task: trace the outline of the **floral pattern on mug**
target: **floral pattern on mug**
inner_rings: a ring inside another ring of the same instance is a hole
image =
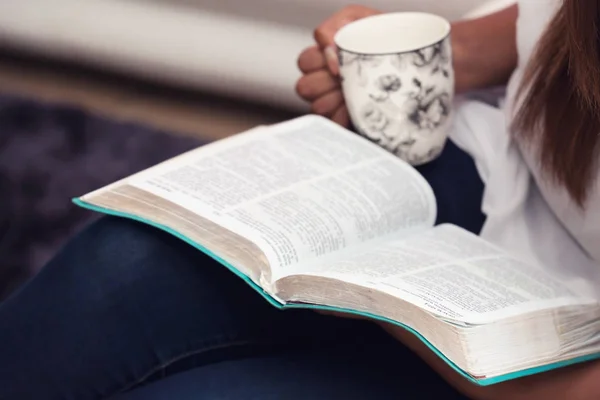
[[[350,67],[355,69],[356,76],[359,77],[359,82],[362,86],[366,86],[368,82],[368,76],[362,72],[366,69],[379,67],[384,60],[377,56],[365,55],[357,54],[346,52],[339,52],[338,56],[340,68],[345,67],[345,68]]]
[[[382,93],[371,93],[370,96],[373,100],[380,102],[388,99],[391,93],[396,92],[401,88],[402,84],[399,76],[394,74],[386,74],[388,75],[383,75],[378,78],[375,85],[380,91]]]
[[[444,146],[451,117],[454,83],[449,37],[429,47],[405,53],[374,55],[360,55],[340,50],[340,69],[344,94],[352,120],[359,133],[410,163],[416,165],[430,161],[440,154]]]

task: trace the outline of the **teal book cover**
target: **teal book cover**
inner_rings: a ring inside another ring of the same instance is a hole
[[[100,207],[86,202],[79,198],[72,200],[77,206],[103,214],[132,219],[165,231],[173,235],[206,254],[216,260],[249,285],[273,306],[283,310],[297,308],[311,309],[358,315],[372,319],[394,324],[408,331],[417,337],[452,368],[469,381],[481,386],[487,386],[523,377],[537,374],[579,363],[600,358],[600,354],[593,354],[539,367],[522,370],[505,375],[490,377],[474,377],[456,365],[419,333],[410,327],[399,322],[375,315],[352,310],[311,304],[282,304],[248,277],[242,273],[226,261],[215,254],[209,249],[202,246],[176,231],[168,227],[134,215]]]

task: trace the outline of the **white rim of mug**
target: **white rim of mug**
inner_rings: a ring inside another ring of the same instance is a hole
[[[421,12],[397,12],[395,13],[387,13],[374,15],[355,21],[358,22],[383,16],[397,15],[401,14],[406,15],[406,14],[431,16],[439,18],[441,21],[445,22],[447,33],[440,39],[429,44],[414,48],[409,50],[399,51],[368,53],[355,51],[346,49],[338,45],[336,38],[342,31],[351,26],[354,22],[342,27],[334,36],[334,43],[337,49],[351,54],[373,56],[381,56],[410,53],[421,50],[433,46],[446,40],[451,36],[451,23],[444,18],[436,14]]]

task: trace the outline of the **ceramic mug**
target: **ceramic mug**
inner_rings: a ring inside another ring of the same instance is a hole
[[[442,17],[427,13],[402,12],[372,16],[346,25],[336,34],[334,40],[338,50],[343,93],[351,119],[357,132],[413,165],[419,165],[435,159],[442,151],[447,139],[451,119],[454,84],[450,38],[450,23]]]

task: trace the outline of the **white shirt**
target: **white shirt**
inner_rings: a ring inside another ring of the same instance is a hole
[[[517,46],[519,57],[519,64],[508,85],[505,103],[502,110],[474,100],[457,100],[454,128],[450,135],[455,143],[473,156],[482,179],[486,185],[483,200],[482,209],[488,217],[481,233],[482,237],[503,247],[510,252],[540,266],[590,294],[600,298],[600,194],[599,185],[591,192],[583,211],[571,200],[566,190],[543,179],[536,155],[529,149],[522,147],[511,138],[508,129],[513,111],[513,104],[524,70],[537,42],[560,4],[560,0],[520,0],[517,27]]]

